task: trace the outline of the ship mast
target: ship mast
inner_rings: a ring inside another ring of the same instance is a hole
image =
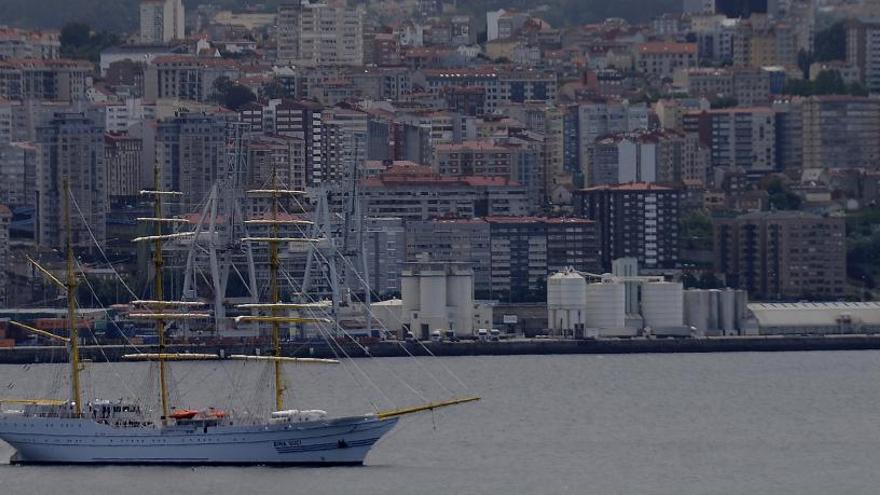
[[[76,295],[78,284],[75,269],[75,265],[70,207],[70,191],[68,179],[64,177],[62,188],[62,205],[65,227],[65,239],[66,273],[65,281],[61,281],[48,270],[31,257],[26,256],[27,261],[48,280],[67,293],[67,322],[69,334],[65,337],[30,326],[10,319],[10,324],[36,335],[62,342],[68,347],[71,370],[71,387],[69,403],[73,405],[75,417],[82,416],[81,393],[79,342]],[[37,403],[42,401],[24,401]]]
[[[74,258],[72,230],[70,212],[70,191],[68,181],[66,177],[63,182],[63,204],[66,234],[66,264],[67,274],[66,278],[67,302],[67,318],[69,326],[69,334],[71,377],[71,400],[74,406],[74,411],[77,417],[82,415],[79,351],[79,343],[76,301],[77,282],[74,267]]]
[[[167,420],[169,412],[166,371],[166,365],[164,356],[166,348],[165,337],[165,320],[160,318],[156,320],[156,330],[159,344],[158,353],[159,377],[162,414],[161,419],[163,425],[167,425]],[[154,300],[163,302],[163,276],[162,272],[164,263],[162,248],[163,230],[161,221],[156,221],[154,228],[154,255],[153,259],[155,275],[154,280]],[[154,217],[162,220],[162,199],[159,168],[157,165],[154,169],[154,188],[156,192],[154,203]]]
[[[168,301],[164,300],[163,287],[163,272],[164,264],[162,243],[166,240],[178,240],[194,236],[195,232],[181,232],[163,235],[163,225],[187,222],[181,218],[163,218],[162,196],[181,196],[179,192],[162,191],[161,186],[160,170],[158,166],[154,170],[155,190],[143,190],[140,194],[153,196],[154,204],[154,217],[137,219],[141,221],[154,223],[153,235],[135,238],[132,242],[147,242],[153,244],[154,291],[154,300],[132,301],[132,305],[143,308],[145,312],[130,313],[129,318],[154,321],[158,340],[158,353],[151,354],[123,355],[124,359],[145,359],[158,361],[159,367],[159,382],[162,413],[161,420],[163,425],[167,425],[169,410],[166,361],[179,359],[177,355],[166,353],[166,321],[171,320],[184,320],[209,318],[210,314],[187,312],[175,312],[176,309],[185,309],[201,306],[200,302]],[[202,359],[204,355],[196,355],[193,359]]]
[[[312,225],[310,221],[280,218],[280,195],[290,195],[305,194],[304,191],[286,189],[279,187],[277,169],[273,167],[271,188],[251,190],[247,193],[254,196],[262,196],[271,198],[271,218],[267,219],[245,221],[245,224],[269,225],[267,237],[247,237],[242,240],[248,242],[266,242],[269,248],[269,270],[271,302],[266,304],[257,303],[238,305],[238,309],[247,309],[257,311],[268,310],[269,316],[252,315],[236,317],[236,323],[253,322],[271,323],[272,356],[266,359],[273,361],[274,381],[274,404],[276,412],[284,409],[284,390],[282,366],[285,363],[313,363],[336,364],[337,360],[322,360],[282,357],[281,324],[326,323],[326,319],[305,317],[291,317],[282,315],[282,311],[326,308],[326,304],[294,304],[281,302],[281,293],[279,279],[280,263],[279,248],[282,243],[309,243],[321,240],[304,237],[282,237],[279,225]],[[233,358],[249,358],[246,356],[233,356]]]
[[[278,213],[279,207],[277,181],[277,171],[273,166],[272,191],[272,213],[271,234],[269,244],[270,266],[270,285],[272,304],[276,305],[280,303],[280,291],[278,281],[279,262],[278,245],[279,234]],[[283,397],[284,389],[282,371],[280,333],[279,311],[277,307],[273,307],[271,311],[272,319],[272,338],[273,352],[275,359],[273,363],[274,371],[275,411],[283,411]]]

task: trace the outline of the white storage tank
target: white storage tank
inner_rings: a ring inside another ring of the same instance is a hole
[[[401,307],[402,319],[407,320],[412,312],[419,310],[420,302],[420,290],[419,277],[410,273],[404,273],[401,277],[401,290],[402,302]]]
[[[709,299],[709,327],[712,331],[711,335],[722,335],[720,316],[720,290],[716,289],[708,289]]]
[[[420,319],[445,317],[446,313],[447,301],[446,276],[442,271],[422,271],[420,279]]]
[[[586,327],[591,328],[625,328],[625,284],[617,282],[590,283],[586,287]]]
[[[748,301],[748,293],[744,290],[736,290],[735,296],[735,300],[737,319],[737,327],[742,329],[744,321],[749,318]]]
[[[706,290],[692,289],[684,291],[684,306],[685,310],[684,314],[685,318],[684,322],[687,326],[696,328],[699,335],[705,334],[713,329],[709,325],[709,313],[710,309],[709,300],[709,294]]]
[[[458,268],[451,271],[446,280],[447,288],[447,303],[449,310],[450,330],[454,331],[455,335],[468,335],[473,334],[474,295],[473,280],[473,271],[469,269]]]
[[[642,285],[642,313],[646,327],[659,328],[683,326],[683,287],[681,283],[667,282],[650,282]]]
[[[719,316],[721,331],[722,329],[724,335],[736,335],[736,297],[734,289],[725,289],[720,292]]]
[[[586,307],[586,281],[584,277],[570,269],[552,275],[548,278],[547,285],[548,327],[552,330],[574,330],[576,325],[585,323]]]

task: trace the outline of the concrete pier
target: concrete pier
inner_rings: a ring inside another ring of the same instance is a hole
[[[326,342],[309,342],[285,343],[282,347],[285,356],[332,358],[342,355],[354,357],[404,357],[409,355],[424,356],[433,355],[442,356],[522,355],[677,353],[825,351],[862,350],[880,350],[880,335],[836,335],[832,336],[740,337],[727,337],[667,339],[601,339],[591,340],[525,339],[505,340],[494,342],[471,341],[457,342],[411,342],[383,341],[361,346],[351,342],[342,345],[342,350],[334,343],[335,351]],[[22,364],[67,362],[67,353],[65,347],[18,347],[9,349],[0,349],[0,364]],[[138,346],[115,345],[99,347],[81,346],[82,357],[97,362],[121,360],[121,355],[139,352],[158,352],[154,346]],[[268,354],[270,349],[244,345],[211,346],[171,345],[165,352],[229,355],[234,354]]]

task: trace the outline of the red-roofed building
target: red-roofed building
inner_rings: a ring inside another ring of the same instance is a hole
[[[679,228],[681,192],[675,188],[649,183],[628,183],[622,184],[597,186],[575,192],[573,201],[576,214],[600,222],[600,242],[603,269],[610,271],[612,260],[624,257],[636,257],[640,267],[647,269],[669,269],[677,267],[679,254]]]
[[[84,100],[94,67],[90,62],[58,59],[53,60],[31,59],[15,59],[11,60],[0,61],[0,97],[19,100],[30,99],[68,102]]]
[[[634,58],[636,70],[650,76],[672,78],[676,70],[680,68],[695,67],[697,63],[697,45],[693,43],[682,43],[657,41],[636,45],[634,51]]]
[[[0,59],[15,59],[24,58],[47,59],[57,59],[60,55],[60,33],[56,31],[29,31],[18,28],[3,26],[0,29]]]

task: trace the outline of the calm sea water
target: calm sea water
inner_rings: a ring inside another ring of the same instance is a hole
[[[793,353],[683,355],[485,357],[363,360],[340,367],[307,366],[290,369],[291,407],[327,409],[332,415],[370,411],[372,399],[379,407],[417,403],[419,398],[403,381],[434,400],[463,390],[449,370],[485,399],[478,403],[406,419],[393,433],[375,447],[364,468],[305,469],[301,468],[31,467],[0,465],[0,495],[24,494],[169,493],[425,494],[876,494],[880,486],[880,352]],[[265,367],[235,363],[180,363],[173,369],[179,400],[185,407],[224,404],[243,409],[268,397],[267,388],[255,385],[266,377]],[[61,365],[0,366],[0,395],[20,397],[63,390]],[[93,364],[87,376],[98,397],[116,397],[147,390],[152,377],[146,364]],[[0,458],[4,462],[12,451],[2,444]],[[387,398],[370,384],[376,383]]]

